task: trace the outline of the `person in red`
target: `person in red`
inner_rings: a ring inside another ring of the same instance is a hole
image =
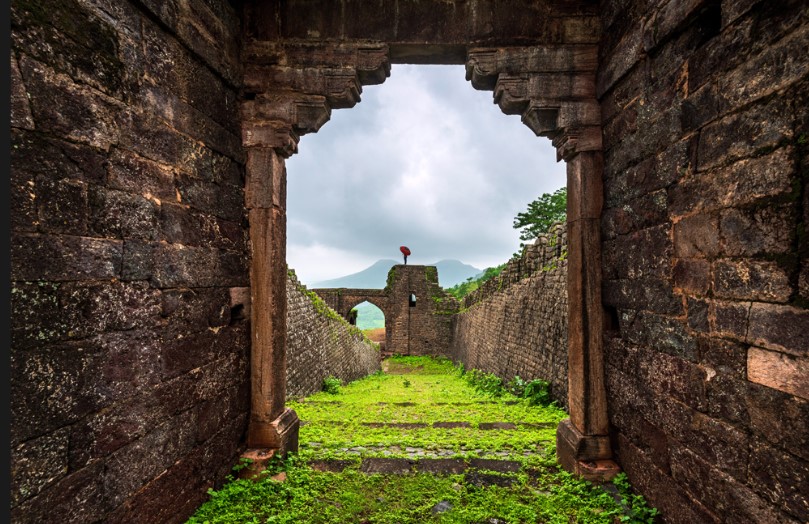
[[[404,257],[404,263],[406,266],[407,262],[407,258],[411,253],[411,252],[408,247],[404,246],[400,246],[400,250],[402,253]]]

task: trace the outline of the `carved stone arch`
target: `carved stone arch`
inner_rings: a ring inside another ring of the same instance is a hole
[[[557,435],[557,453],[564,468],[592,478],[615,474],[609,443],[603,356],[603,313],[601,299],[600,220],[602,204],[602,140],[600,110],[595,94],[597,47],[592,43],[546,43],[484,47],[466,45],[466,77],[476,89],[493,90],[494,100],[505,114],[516,114],[538,136],[550,137],[560,159],[567,163],[569,257],[568,261],[569,345],[568,367],[570,419],[561,423]],[[390,74],[390,47],[383,43],[332,41],[278,41],[245,43],[245,100],[242,105],[243,143],[248,151],[246,201],[249,209],[252,247],[251,286],[253,297],[252,350],[253,382],[252,405],[248,444],[252,447],[294,448],[296,416],[284,408],[285,332],[285,178],[284,159],[295,153],[300,135],[318,130],[328,120],[332,109],[353,107],[360,99],[362,85],[382,83]],[[407,52],[422,52],[417,63],[430,63],[430,53],[451,56],[441,46],[409,46]]]

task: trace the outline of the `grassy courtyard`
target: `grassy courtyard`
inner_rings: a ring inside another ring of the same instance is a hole
[[[419,357],[395,357],[384,362],[384,371],[344,386],[327,381],[327,390],[289,404],[301,417],[300,451],[276,462],[259,482],[233,479],[201,506],[188,523],[222,522],[293,523],[579,523],[654,522],[654,512],[640,498],[632,495],[623,475],[605,488],[575,479],[556,466],[554,444],[555,427],[567,414],[553,405],[541,405],[530,386],[524,398],[505,392],[494,377],[478,373],[465,373],[447,361]]]

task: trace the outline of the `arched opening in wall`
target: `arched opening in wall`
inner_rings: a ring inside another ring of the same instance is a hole
[[[349,111],[332,110],[329,121],[317,132],[302,136],[296,154],[287,159],[287,261],[309,287],[385,288],[391,266],[405,263],[399,247],[409,247],[408,265],[437,266],[437,281],[460,300],[508,264],[513,278],[520,278],[553,263],[538,260],[540,247],[549,259],[562,260],[566,255],[559,238],[534,247],[535,237],[565,219],[566,167],[553,144],[493,103],[491,91],[472,89],[464,66],[421,66],[393,64],[390,77],[381,85],[363,87],[363,100]],[[509,380],[516,376],[549,380],[547,361],[566,366],[566,300],[555,296],[558,329],[530,330],[530,326],[547,328],[547,319],[528,322],[516,317],[506,319],[527,332],[513,337],[506,350],[514,355],[483,354],[475,347],[468,352],[475,355],[474,363],[465,354],[424,335],[417,304],[448,313],[443,297],[406,289],[400,312],[393,296],[389,322],[401,313],[401,335],[388,333],[388,351],[408,355],[425,354],[450,356],[470,367],[479,367]],[[533,359],[526,357],[537,345],[537,333],[554,332],[559,355]],[[566,405],[566,372],[555,370],[554,392],[562,405]],[[503,348],[503,341],[485,340],[479,346]],[[564,276],[555,291],[566,295]],[[491,332],[503,332],[502,326],[492,326]],[[566,232],[563,226],[554,229],[554,234]]]
[[[354,317],[354,325],[362,331],[372,341],[380,345],[380,349],[384,355],[386,334],[386,321],[384,312],[378,307],[372,303],[366,300],[353,307],[350,312],[350,316]]]
[[[435,196],[439,183],[427,184],[424,158],[445,153],[453,130],[467,131],[487,126],[459,125],[433,109],[416,120],[440,123],[442,131],[405,147],[408,170],[398,180],[406,198],[398,199],[383,191],[358,202],[344,199],[354,175],[368,169],[353,163],[334,176],[309,181],[307,194],[295,188],[296,173],[302,173],[295,164],[304,154],[285,160],[298,149],[300,135],[309,134],[300,143],[300,152],[330,129],[339,134],[335,109],[353,107],[359,100],[360,87],[382,83],[394,62],[466,63],[466,77],[477,90],[493,91],[497,105],[506,115],[521,115],[522,122],[537,136],[551,137],[558,159],[564,159],[569,197],[567,209],[568,254],[568,361],[570,418],[561,423],[556,434],[566,469],[600,477],[615,470],[604,463],[610,456],[603,369],[603,308],[601,298],[600,228],[603,166],[600,107],[596,99],[595,72],[598,57],[592,34],[580,45],[496,46],[484,48],[449,46],[347,44],[334,47],[324,42],[314,45],[290,43],[268,49],[286,56],[287,66],[256,66],[250,70],[248,85],[260,93],[245,103],[243,134],[248,153],[246,201],[251,208],[250,226],[254,257],[251,266],[253,289],[265,289],[264,284],[278,285],[289,239],[289,260],[306,280],[311,279],[303,265],[295,262],[296,227],[309,237],[309,259],[316,267],[338,267],[334,253],[347,252],[344,241],[349,222],[365,223],[365,235],[354,233],[350,239],[380,244],[374,233],[392,231],[367,211],[380,204],[396,211],[397,239],[382,238],[395,247],[420,224],[444,235],[446,245],[457,247],[481,244],[495,215],[489,208],[472,206],[469,216],[484,217],[484,225],[457,231],[441,220],[445,215]],[[274,367],[254,368],[253,414],[248,442],[277,442],[276,428],[287,427],[287,418],[296,416],[282,404],[285,383],[269,373]],[[339,248],[330,250],[315,242],[315,229],[296,222],[294,195],[326,194],[332,198],[323,204],[342,214],[342,220],[329,221]],[[257,303],[271,308],[276,324],[255,324],[254,363],[277,358],[282,370],[285,356],[283,344],[271,345],[269,335],[283,342],[283,334],[273,326],[283,326],[283,291],[259,295]],[[363,146],[354,140],[344,148],[334,147],[317,156],[321,162],[312,171],[322,175],[348,150],[361,149],[365,157],[378,160],[362,183],[371,186],[400,174],[390,162],[390,149]],[[478,167],[476,160],[494,159],[500,186],[488,185],[484,204],[501,201],[512,150],[487,143],[464,148],[459,155],[443,155],[472,168]],[[399,95],[407,114],[387,121],[375,135],[388,136],[387,144],[409,144],[391,130],[426,106],[421,98],[422,84]],[[453,179],[450,194],[468,204],[474,192],[477,170],[469,169],[466,177]],[[427,260],[415,260],[417,252],[429,254],[429,243],[421,243],[411,251],[408,269]],[[530,144],[514,149],[518,153],[537,150],[539,141],[529,132]],[[421,292],[420,296],[443,303],[441,295]],[[318,135],[312,135],[332,116],[333,123]],[[339,186],[326,187],[322,180],[336,180]],[[433,341],[423,341],[423,347],[441,347]],[[287,208],[285,198],[288,179],[290,200]],[[341,129],[347,133],[368,125]],[[398,307],[399,301],[391,300],[390,308]],[[444,179],[451,170],[440,169]],[[438,277],[425,279],[437,285]],[[382,94],[392,90],[375,87]],[[446,98],[460,97],[463,90]],[[533,196],[541,191],[522,191]],[[266,242],[264,231],[273,236]],[[267,50],[256,48],[260,56]],[[369,117],[362,124],[374,123]]]
[[[565,185],[565,165],[556,161],[556,151],[549,140],[539,138],[516,117],[505,115],[492,101],[491,92],[474,90],[465,78],[464,66],[418,66],[393,64],[390,77],[381,86],[364,86],[361,102],[349,111],[333,110],[329,121],[316,133],[302,136],[297,153],[288,159],[287,260],[302,281],[310,287],[384,288],[390,266],[404,263],[398,247],[406,244],[412,251],[408,265],[436,265],[441,286],[447,289],[473,278],[487,268],[500,266],[520,251],[520,231],[512,227],[517,214],[526,211],[530,202],[544,193],[552,193]]]

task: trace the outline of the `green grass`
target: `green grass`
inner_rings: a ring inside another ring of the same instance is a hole
[[[304,422],[300,429],[300,451],[271,466],[262,481],[232,480],[220,490],[210,492],[211,499],[200,507],[188,523],[229,523],[244,522],[277,523],[459,523],[486,522],[495,518],[507,523],[579,523],[654,522],[654,513],[639,496],[633,495],[624,476],[615,483],[621,495],[618,501],[599,487],[577,479],[556,467],[554,441],[555,425],[567,415],[555,406],[531,405],[531,399],[510,395],[507,385],[494,392],[474,388],[475,380],[469,380],[448,361],[417,357],[395,357],[386,361],[386,371],[340,387],[337,394],[322,392],[289,404]],[[359,471],[362,458],[378,456],[416,458],[440,452],[442,458],[490,457],[519,461],[522,466],[509,487],[479,487],[462,475],[432,475],[418,472],[405,475],[368,475]],[[391,427],[370,427],[362,423],[431,423],[468,421],[472,427],[448,429],[428,427],[406,429]],[[348,460],[352,465],[341,473],[317,472],[306,463],[329,458]],[[512,430],[484,430],[477,427],[483,422],[514,422],[517,427]],[[269,478],[279,471],[286,471],[287,479],[281,482]],[[433,511],[439,502],[451,507],[445,512]],[[490,390],[494,381],[484,376]]]

